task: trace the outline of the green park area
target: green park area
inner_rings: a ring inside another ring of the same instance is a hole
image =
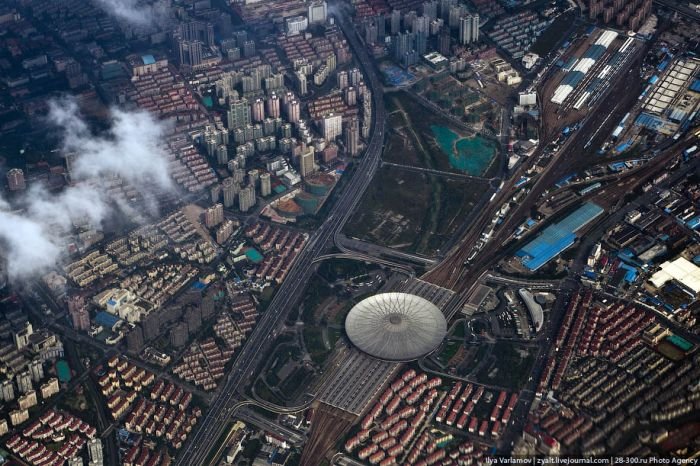
[[[364,195],[357,209],[344,230],[346,235],[385,246],[408,252],[432,256],[446,243],[488,190],[487,181],[453,179],[385,165],[378,171]]]
[[[369,273],[378,269],[378,265],[356,260],[334,258],[322,262],[318,270],[318,274],[328,282],[332,283],[339,280],[356,280],[367,276]]]
[[[535,349],[523,345],[506,341],[497,341],[491,348],[486,361],[480,362],[476,374],[476,379],[481,383],[495,385],[514,390],[521,388],[527,382],[535,357]]]
[[[290,405],[297,401],[313,383],[332,354],[338,340],[342,337],[345,317],[354,304],[376,290],[383,282],[377,276],[384,277],[386,273],[379,266],[361,261],[337,259],[323,260],[304,291],[304,297],[296,312],[291,312],[286,322],[286,330],[277,337],[254,385],[255,394],[262,399],[281,405]]]
[[[494,176],[498,167],[495,159],[499,149],[496,142],[471,131],[420,103],[417,98],[406,92],[397,92],[389,95],[386,99],[389,126],[391,130],[382,157],[384,161],[398,164],[476,176],[490,177]]]
[[[292,403],[303,393],[304,387],[307,387],[314,374],[314,370],[304,361],[304,355],[298,344],[296,335],[292,333],[284,333],[277,338],[263,371],[253,387],[257,396],[267,401],[283,405]]]
[[[383,161],[387,163],[379,169],[343,232],[348,236],[406,252],[430,256],[436,255],[474,210],[478,203],[489,195],[489,183],[486,179],[470,178],[466,175],[492,176],[497,168],[496,158],[497,146],[490,140],[464,130],[459,130],[445,117],[429,110],[408,93],[404,91],[390,94],[386,98],[390,128],[382,156]]]

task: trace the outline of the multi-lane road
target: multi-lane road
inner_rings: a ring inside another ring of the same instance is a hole
[[[360,44],[353,28],[344,18],[336,17],[336,23],[340,26],[349,42],[362,69],[373,98],[372,133],[364,156],[357,166],[339,198],[332,208],[327,220],[311,236],[306,246],[299,255],[286,280],[282,283],[268,309],[262,316],[239,354],[225,383],[193,435],[189,439],[176,461],[177,465],[203,464],[209,453],[226,428],[234,408],[242,397],[241,392],[249,378],[259,366],[260,359],[265,355],[265,349],[274,341],[277,329],[287,313],[300,298],[312,273],[312,263],[327,247],[331,246],[365,191],[379,166],[385,131],[385,113],[382,86],[367,52]]]

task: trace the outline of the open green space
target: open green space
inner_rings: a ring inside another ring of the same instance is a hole
[[[215,461],[219,459],[221,453],[223,453],[224,449],[219,447],[225,446],[230,437],[234,422],[229,422],[223,432],[219,436],[214,444],[214,448],[212,448],[205,459],[204,464],[210,464]]]
[[[459,350],[463,343],[459,341],[447,341],[440,352],[437,356],[438,361],[443,364],[447,364],[455,355]]]
[[[88,406],[88,402],[85,394],[85,390],[82,384],[79,388],[67,393],[62,399],[62,403],[66,406],[72,411],[77,411],[81,412],[87,410]]]
[[[457,369],[457,374],[461,376],[468,376],[475,370],[481,361],[488,356],[490,345],[486,344],[481,344],[478,346],[468,346],[466,352],[464,360]]]
[[[306,327],[303,331],[303,335],[304,341],[307,351],[312,359],[317,364],[322,365],[330,354],[331,350],[326,349],[323,341],[322,330],[317,327]]]
[[[410,134],[410,127],[404,112],[398,111],[389,114],[389,126],[392,130],[388,133],[383,152],[382,157],[384,161],[399,164],[427,168],[435,168],[438,164],[438,160],[432,160],[432,154],[428,154],[427,152],[419,153],[412,141]],[[430,157],[426,161],[426,154]],[[436,158],[441,154],[435,154]]]
[[[276,347],[272,356],[270,359],[271,363],[265,370],[265,379],[269,386],[278,386],[286,380],[290,376],[286,375],[289,370],[286,366],[300,360],[302,356],[299,348],[292,344],[284,344]]]
[[[519,389],[524,385],[528,377],[535,358],[534,349],[515,343],[504,341],[497,341],[493,346],[487,363],[482,366],[476,374],[477,380],[482,383],[497,385],[511,389]]]
[[[343,333],[343,331],[339,329],[333,328],[329,328],[328,331],[328,340],[331,347],[334,347],[336,343]]]
[[[459,320],[454,326],[451,335],[452,337],[461,338],[459,339],[464,338],[465,334],[465,321],[463,320]]]
[[[301,393],[305,387],[309,386],[307,380],[314,375],[313,371],[305,367],[299,367],[279,386],[280,390],[284,393],[287,398],[292,399]]]
[[[260,306],[261,312],[267,309],[274,295],[276,288],[271,286],[266,286],[262,291],[259,296],[260,302]]]
[[[403,91],[386,95],[385,99],[391,112],[388,118],[391,131],[388,136],[382,158],[388,162],[484,177],[494,176],[498,163],[492,163],[497,152],[497,142],[476,135],[465,128],[460,128],[449,119],[425,106],[409,93]],[[459,145],[453,153],[452,149],[444,150],[444,139],[435,134],[434,127],[440,128],[445,135],[452,134]],[[479,117],[480,113],[491,111],[490,103],[485,109],[473,108],[470,114]],[[470,104],[472,99],[465,100],[461,105]],[[468,94],[468,89],[464,87],[464,92]]]
[[[246,441],[243,447],[241,454],[244,458],[248,459],[251,461],[253,461],[262,448],[262,443],[259,439],[255,438]]]
[[[334,282],[338,280],[344,280],[368,274],[371,270],[376,270],[379,266],[361,261],[346,259],[340,259],[334,258],[322,262],[317,272],[319,275],[329,282]]]
[[[429,79],[425,79],[415,85],[413,89],[438,106],[446,113],[460,118],[465,116],[465,108],[470,106],[479,101],[480,101],[480,95],[468,86],[464,85],[462,81],[473,77],[472,70],[459,73],[460,79],[448,74],[437,75],[433,76]]]
[[[407,170],[395,167],[385,166],[378,171],[364,195],[357,210],[351,218],[344,230],[348,236],[409,252],[432,256],[447,241],[478,202],[488,191],[488,183],[484,181],[448,179]]]
[[[312,324],[315,320],[314,316],[319,305],[326,299],[334,295],[332,288],[323,280],[318,278],[311,281],[305,293],[305,297],[302,305],[303,309],[302,320],[307,324]]]
[[[489,418],[490,414],[492,410],[495,405],[495,399],[498,392],[494,392],[493,390],[486,390],[479,403],[477,403],[472,414],[475,417],[482,419]],[[490,397],[488,396],[490,393]],[[489,401],[487,402],[487,398]]]
[[[274,393],[270,389],[264,382],[260,377],[256,382],[254,386],[255,392],[258,397],[268,402],[280,405],[284,405],[284,402]]]

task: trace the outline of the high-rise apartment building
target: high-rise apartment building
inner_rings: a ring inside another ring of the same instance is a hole
[[[349,73],[350,83],[353,86],[358,86],[359,83],[362,79],[362,75],[361,71],[357,68],[352,68]]]
[[[299,101],[295,99],[289,102],[286,107],[287,118],[290,123],[298,123],[300,120],[300,110],[301,110]]]
[[[431,20],[438,19],[438,7],[439,5],[437,0],[425,0],[422,5],[423,11],[423,16],[427,16]]]
[[[364,40],[367,45],[373,45],[377,43],[378,39],[378,31],[377,26],[375,22],[375,19],[371,18],[366,21],[364,26],[365,32]]]
[[[300,173],[302,177],[305,177],[312,173],[316,171],[315,156],[315,151],[313,146],[307,146],[302,149],[299,157]]]
[[[300,15],[291,17],[285,19],[286,26],[286,30],[288,35],[295,35],[299,34],[304,31],[308,28],[308,19],[305,17]]]
[[[196,20],[190,20],[179,24],[176,33],[181,40],[194,41],[196,40],[202,42],[206,47],[210,47],[215,44],[214,27],[212,23]]]
[[[360,126],[357,117],[350,118],[350,120],[345,129],[345,139],[344,141],[346,150],[349,155],[354,157],[358,155],[359,151]]]
[[[390,32],[392,36],[400,32],[401,20],[401,13],[399,9],[395,9],[391,11],[390,22]]]
[[[460,19],[467,14],[466,9],[464,5],[454,4],[456,5],[451,6],[449,10],[448,23],[449,28],[453,30],[458,28],[460,24]]]
[[[8,402],[14,400],[15,396],[14,386],[11,380],[7,379],[0,384],[0,394],[3,401]]]
[[[300,96],[305,96],[308,92],[308,82],[306,74],[300,70],[295,73],[295,78],[297,85],[297,90]]]
[[[414,41],[415,43],[415,34],[408,32],[401,33],[400,31],[393,39],[394,57],[397,61],[401,61],[405,55],[411,51],[415,49]]]
[[[228,240],[232,234],[236,225],[235,221],[228,219],[217,229],[216,234],[216,239],[217,243],[222,244]]]
[[[99,438],[95,438],[88,440],[87,444],[90,462],[90,466],[103,466],[103,454],[102,443]]]
[[[90,323],[89,312],[83,298],[74,296],[69,299],[69,313],[74,329],[81,331],[90,331]],[[75,303],[76,298],[79,304]]]
[[[142,328],[137,324],[127,335],[126,339],[127,343],[127,351],[132,354],[139,354],[143,348],[145,343],[144,340],[144,336]]]
[[[239,208],[242,212],[246,212],[255,205],[256,201],[255,186],[253,185],[248,185],[240,191],[239,196]]]
[[[466,15],[460,18],[459,27],[459,40],[461,44],[469,44],[478,41],[479,37],[479,17],[478,13],[473,15]]]
[[[255,42],[252,40],[246,40],[243,44],[243,53],[244,57],[248,58],[253,57],[256,53],[256,49]]]
[[[345,101],[348,106],[355,106],[357,103],[357,90],[355,87],[351,86],[346,88],[345,87],[344,98],[345,96]]]
[[[28,368],[33,382],[37,383],[41,381],[44,377],[44,371],[43,364],[40,358],[35,358],[29,363]]]
[[[217,163],[220,165],[226,165],[228,162],[228,149],[226,145],[225,144],[221,144],[216,147],[216,155]]]
[[[341,90],[345,89],[349,84],[349,79],[348,72],[344,70],[337,72],[337,78],[338,88]]]
[[[233,206],[235,202],[236,195],[239,189],[237,183],[235,183],[233,178],[230,177],[223,180],[222,184],[223,196],[224,202],[223,203],[226,208],[229,208]]]
[[[232,130],[245,127],[247,125],[251,124],[251,111],[249,103],[247,99],[244,98],[233,101],[230,105],[229,111],[227,113],[227,121],[229,130]]]
[[[262,173],[259,178],[260,180],[260,190],[261,196],[265,197],[271,195],[271,178],[269,173]]]
[[[342,115],[338,114],[330,113],[324,117],[321,121],[321,126],[323,138],[327,141],[333,141],[337,137],[342,134]]]
[[[218,203],[206,209],[204,213],[205,224],[207,228],[212,228],[217,225],[223,222],[224,218],[224,204]]]
[[[7,172],[7,176],[8,186],[10,191],[15,191],[24,190],[26,186],[24,174],[22,170],[18,168],[12,168]]]
[[[252,107],[252,120],[255,122],[262,122],[265,117],[265,113],[264,109],[265,105],[263,99],[259,98],[253,102]]]
[[[266,104],[266,109],[268,117],[275,119],[280,117],[280,99],[277,95],[273,93],[272,95],[268,97]]]
[[[192,68],[199,66],[202,62],[203,52],[203,45],[201,41],[197,40],[189,41],[191,40],[181,40],[178,42],[179,58],[179,63],[181,67]]]
[[[25,394],[33,390],[31,375],[29,371],[25,370],[25,371],[16,375],[16,381],[19,392]]]

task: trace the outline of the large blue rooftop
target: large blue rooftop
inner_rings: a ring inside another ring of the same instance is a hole
[[[536,238],[516,252],[516,256],[521,258],[523,265],[533,271],[538,269],[569,247],[574,244],[578,231],[605,211],[599,206],[590,202],[585,204],[559,222],[549,226]]]
[[[120,320],[118,316],[108,313],[104,311],[99,311],[94,320],[99,325],[105,327],[111,328]]]

